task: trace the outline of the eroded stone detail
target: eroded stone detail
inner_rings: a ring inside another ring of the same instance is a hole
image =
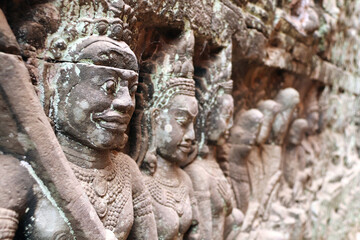
[[[39,1],[5,0],[0,3],[0,220],[0,239],[163,239],[357,239],[360,209],[359,138],[359,113],[358,26],[359,4],[355,1],[273,0],[205,0],[201,1],[129,0],[43,0]]]
[[[144,62],[143,83],[149,84],[153,89],[148,107],[144,110],[147,119],[149,139],[147,152],[141,166],[145,183],[148,188],[153,199],[153,204],[159,238],[164,239],[184,238],[196,239],[200,237],[198,230],[198,206],[194,196],[193,186],[189,177],[180,167],[189,161],[194,150],[193,143],[195,141],[194,122],[198,112],[198,107],[195,95],[195,84],[192,78],[193,74],[192,57],[194,42],[193,31],[178,31],[176,36],[170,39],[160,34],[155,51],[149,53],[149,57]],[[155,29],[154,35],[158,34]]]
[[[195,78],[197,86],[199,86],[197,97],[200,103],[197,130],[199,149],[198,157],[191,163],[184,168],[192,180],[196,197],[198,202],[200,215],[200,221],[199,228],[204,239],[233,239],[236,235],[236,231],[239,231],[242,218],[242,213],[237,209],[233,211],[235,207],[233,193],[230,184],[221,169],[217,161],[217,151],[226,144],[229,134],[229,130],[233,124],[233,116],[234,106],[233,99],[230,94],[232,90],[232,80],[230,80],[230,75],[231,66],[228,60],[231,55],[231,44],[219,51],[219,53],[213,53],[210,48],[208,55],[199,56],[198,62],[195,66]],[[228,157],[225,153],[222,164],[226,172],[226,164],[228,164]]]

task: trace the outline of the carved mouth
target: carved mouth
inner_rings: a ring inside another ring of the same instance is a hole
[[[184,144],[179,144],[178,147],[182,152],[186,153],[190,153],[193,149],[191,145],[192,144],[188,144],[182,143]]]
[[[109,111],[105,113],[94,114],[92,119],[96,122],[103,128],[111,130],[125,132],[127,128],[130,118],[128,115],[122,115],[115,111]]]

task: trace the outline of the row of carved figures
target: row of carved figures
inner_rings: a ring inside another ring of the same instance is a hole
[[[39,60],[38,65],[40,86],[51,86],[41,98],[45,107],[47,95],[50,108],[48,114],[54,125],[57,138],[72,170],[107,231],[107,239],[235,239],[240,232],[244,216],[247,210],[250,196],[263,205],[267,203],[268,185],[276,182],[283,176],[288,187],[292,189],[294,198],[301,190],[305,166],[298,148],[308,121],[301,119],[292,120],[296,106],[300,100],[298,92],[291,88],[282,89],[274,100],[262,100],[256,108],[238,112],[233,121],[234,103],[232,95],[231,64],[231,44],[205,57],[194,68],[193,63],[195,39],[192,31],[188,30],[178,33],[176,37],[160,36],[139,65],[137,57],[127,44],[102,28],[103,20],[79,18],[73,25],[87,23],[85,30],[75,38],[70,33],[70,27],[61,29],[46,40],[50,47],[44,53],[49,58],[56,58],[55,62]],[[15,164],[11,159],[9,176],[2,176],[13,191],[22,193],[16,200],[16,204],[10,201],[0,207],[0,239],[72,239],[74,231],[61,210],[55,206],[38,177],[34,176],[30,166]],[[136,98],[142,106],[136,114],[140,120],[135,127],[141,130],[138,137],[141,150],[135,160],[118,150],[128,146],[129,125],[135,110]],[[25,186],[9,180],[21,178]],[[1,197],[9,195],[6,189],[1,189]],[[115,21],[108,19],[109,24]]]

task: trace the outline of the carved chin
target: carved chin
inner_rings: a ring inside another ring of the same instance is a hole
[[[92,134],[87,135],[87,139],[88,140],[84,141],[88,143],[84,145],[92,145],[88,147],[91,147],[97,149],[101,149],[105,150],[106,149],[111,150],[120,149],[124,147],[127,142],[128,138],[127,134],[119,132],[117,133],[106,131],[97,130],[90,133]]]
[[[101,146],[102,149],[111,149],[109,150],[121,149],[125,146],[128,140],[128,138],[127,134],[123,133],[118,133],[120,134],[116,134],[116,136],[109,136],[103,139],[95,145]]]

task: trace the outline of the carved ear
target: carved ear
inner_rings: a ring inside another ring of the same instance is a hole
[[[151,112],[151,120],[153,124],[159,122],[160,118],[160,109],[156,108],[154,108]]]

